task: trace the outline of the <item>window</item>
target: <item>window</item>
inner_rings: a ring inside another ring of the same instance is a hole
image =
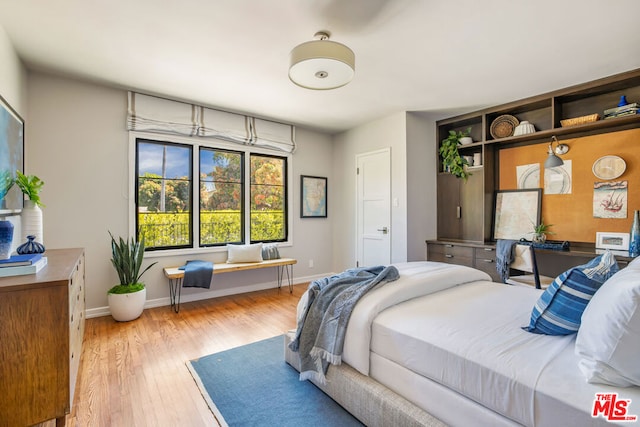
[[[288,242],[289,221],[288,172],[290,156],[271,155],[252,147],[241,149],[222,142],[213,144],[187,141],[173,142],[134,137],[135,141],[136,230],[138,236],[144,235],[148,250],[191,249],[224,246],[228,243],[263,242]]]

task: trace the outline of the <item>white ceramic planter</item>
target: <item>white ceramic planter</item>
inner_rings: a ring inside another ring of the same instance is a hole
[[[137,292],[125,294],[108,294],[108,302],[110,311],[113,318],[117,321],[124,322],[136,319],[142,314],[146,300],[146,288],[144,288]]]
[[[32,201],[30,200],[24,200],[24,207],[20,215],[21,221],[21,232],[22,234],[20,242],[26,241],[27,236],[31,235],[35,235],[35,241],[44,244],[43,233],[43,216],[41,208]]]

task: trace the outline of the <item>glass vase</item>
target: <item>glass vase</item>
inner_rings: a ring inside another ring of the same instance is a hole
[[[629,252],[629,256],[634,257],[640,255],[640,211],[636,210],[635,209],[633,221],[630,232]]]

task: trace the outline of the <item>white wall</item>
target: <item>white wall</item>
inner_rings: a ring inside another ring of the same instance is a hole
[[[436,213],[436,173],[437,167],[435,125],[435,121],[414,113],[407,113],[407,191],[408,195],[407,218],[407,261],[414,261],[426,260],[426,248],[425,239],[435,239],[437,222]]]
[[[27,72],[15,51],[4,29],[0,26],[0,94],[11,106],[15,110],[26,120]]]
[[[355,237],[356,229],[355,225],[356,163],[355,156],[359,154],[384,148],[391,147],[391,172],[392,178],[391,199],[398,199],[398,206],[392,206],[391,225],[391,242],[392,262],[402,262],[407,260],[407,192],[406,153],[406,112],[400,112],[353,129],[335,136],[333,158],[335,183],[332,187],[336,193],[333,207],[329,206],[329,215],[334,218],[333,227],[333,265],[337,272],[349,268],[355,267]]]
[[[35,174],[45,181],[42,197],[44,204],[44,228],[46,248],[84,247],[86,254],[86,299],[89,316],[103,314],[107,302],[106,291],[118,281],[110,262],[109,230],[115,235],[127,236],[128,228],[128,133],[125,129],[126,107],[126,91],[85,82],[34,72],[29,75],[27,144],[26,149],[30,173]],[[332,182],[332,145],[330,136],[298,128],[297,133],[298,149],[293,158],[294,187],[290,194],[294,199],[293,247],[281,248],[281,255],[301,260],[294,268],[295,281],[306,281],[332,272],[331,251],[332,220],[299,219],[299,174],[326,176]],[[275,285],[275,272],[270,270],[255,270],[215,276],[211,291],[185,289],[181,298],[185,301],[269,287]],[[168,303],[168,286],[161,267],[182,265],[191,256],[154,258],[145,262],[160,261],[143,278],[147,286],[148,306],[161,305]],[[211,257],[215,263],[227,258],[222,253]],[[311,258],[314,262],[314,268],[308,268]],[[211,259],[199,254],[198,259]]]

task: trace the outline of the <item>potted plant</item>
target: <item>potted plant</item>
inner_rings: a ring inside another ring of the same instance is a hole
[[[544,224],[544,220],[542,218],[540,224],[533,224],[534,226],[533,237],[533,241],[537,243],[543,243],[546,241],[547,233],[552,235],[556,233],[549,231],[549,228],[554,224]]]
[[[120,237],[117,241],[109,231],[111,238],[112,257],[111,261],[119,277],[120,284],[113,287],[108,291],[108,301],[111,314],[116,321],[128,321],[133,320],[139,317],[143,311],[146,300],[146,287],[140,280],[142,275],[158,262],[155,262],[149,265],[140,273],[145,249],[144,236],[138,241],[133,238],[127,241]]]
[[[441,141],[439,152],[441,156],[444,169],[457,177],[465,180],[471,175],[465,168],[468,164],[467,160],[462,157],[459,152],[458,147],[461,143],[460,140],[463,138],[469,137],[471,129],[470,128],[465,131],[458,131],[450,130],[448,136]]]
[[[41,208],[45,207],[40,198],[40,192],[45,183],[38,177],[34,175],[26,175],[18,170],[15,182],[22,192],[29,199],[24,201],[24,207],[21,213],[21,228],[22,238],[33,235],[36,242],[44,243],[43,232],[43,216]]]

